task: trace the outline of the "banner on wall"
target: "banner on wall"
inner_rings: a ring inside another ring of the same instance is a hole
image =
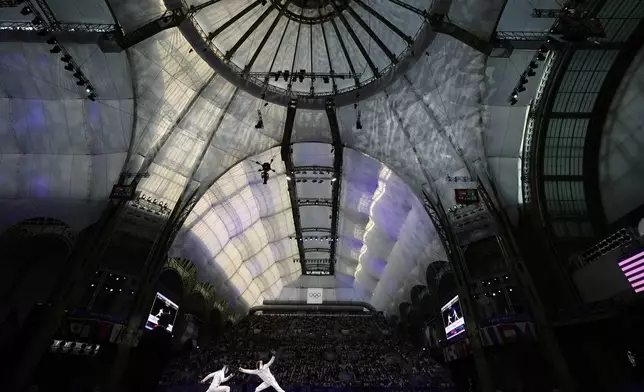
[[[307,304],[322,304],[323,302],[323,289],[321,288],[308,288],[307,291]]]

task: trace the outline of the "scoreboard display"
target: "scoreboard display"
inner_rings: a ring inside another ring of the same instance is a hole
[[[135,199],[136,195],[135,187],[131,185],[114,185],[111,193],[110,198],[114,200],[125,200],[127,201]]]
[[[480,201],[477,189],[455,189],[455,200],[457,204],[476,204]]]

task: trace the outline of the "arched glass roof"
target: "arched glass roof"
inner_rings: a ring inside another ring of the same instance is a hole
[[[98,218],[120,173],[125,172],[140,180],[137,190],[171,210],[194,193],[200,197],[172,251],[198,261],[201,274],[216,283],[226,282],[229,297],[248,307],[262,298],[275,298],[297,280],[300,266],[292,261],[297,252],[292,215],[277,147],[282,143],[287,108],[266,102],[235,85],[209,65],[176,27],[161,32],[122,53],[103,53],[97,45],[65,44],[98,92],[96,102],[90,101],[46,43],[0,43],[0,190],[3,228],[32,216],[48,216],[63,220],[79,231]],[[448,35],[437,35],[427,50],[396,79],[380,86],[376,93],[336,110],[345,156],[340,209],[337,276],[358,297],[371,296],[374,304],[385,307],[404,290],[414,286],[399,272],[416,270],[442,252],[418,198],[425,189],[436,191],[448,209],[454,202],[453,189],[462,185],[446,181],[447,176],[468,175],[468,166],[486,169],[481,134],[486,122],[486,110],[481,99],[485,85],[485,56]],[[298,107],[291,141],[319,143],[319,158],[331,165],[329,124],[325,112]],[[164,13],[165,6],[160,0],[108,1],[123,30],[130,32]],[[396,55],[406,48],[394,45],[399,35],[354,0],[350,5],[371,27]],[[362,1],[392,21],[408,17],[410,33],[419,28],[419,20],[390,1]],[[195,15],[214,29],[221,20],[214,17],[226,5],[232,14],[250,1],[235,2],[224,0]],[[347,10],[347,20],[374,59],[380,47]],[[258,183],[256,161],[268,160],[273,156],[277,173],[266,187]],[[322,227],[328,224],[328,208],[302,213],[303,225]],[[297,188],[302,194],[328,192],[328,183]],[[61,21],[77,21],[78,7],[68,16],[62,6],[57,12]],[[302,24],[302,29],[332,28],[330,20],[320,24]],[[105,21],[104,9],[94,6],[93,20]],[[257,33],[243,44],[256,49],[261,36]],[[310,154],[294,155],[295,165],[305,165]],[[258,109],[262,115],[264,128],[256,129]],[[367,59],[360,53],[355,62],[364,68]],[[346,60],[340,47],[331,58]],[[261,55],[254,63],[258,66],[271,57]],[[220,46],[231,45],[222,31]],[[277,46],[272,38],[261,52]],[[421,8],[425,1],[404,1]],[[315,7],[306,15],[318,15],[320,7]],[[316,58],[329,65],[324,52]],[[242,28],[236,24],[230,30],[239,34]],[[260,25],[269,28],[269,17]],[[296,61],[310,61],[296,56],[291,44]],[[291,20],[283,16],[278,24]],[[359,115],[363,127],[356,126]],[[344,22],[336,20],[339,30]]]
[[[173,247],[171,254],[190,258],[197,266],[200,279],[213,282],[228,301],[242,308],[262,304],[264,299],[289,298],[297,286],[320,283],[326,286],[332,281],[333,291],[324,295],[327,299],[368,301],[380,309],[394,309],[400,300],[407,298],[412,287],[423,282],[424,273],[429,263],[446,258],[445,254],[431,222],[422,204],[408,185],[389,169],[375,160],[353,150],[344,149],[343,180],[341,186],[339,239],[337,245],[336,275],[323,282],[315,282],[316,277],[302,276],[300,264],[294,261],[299,255],[284,166],[281,162],[275,161],[273,166],[276,171],[266,186],[262,182],[255,161],[265,162],[279,155],[279,148],[274,148],[259,155],[244,160],[220,177],[193,209]],[[329,233],[321,229],[330,228],[330,206],[309,206],[304,213],[300,207],[302,229],[318,229],[304,234],[311,240],[304,243],[305,248],[321,250],[307,253],[307,259],[328,258],[329,241],[321,238]],[[310,143],[300,146],[295,144],[293,149],[307,154],[295,154],[296,163],[324,166],[328,160],[330,145],[321,143]],[[323,198],[325,189],[331,190],[331,181],[315,182],[298,183],[298,195],[301,201],[309,193]]]
[[[424,0],[413,0],[402,3],[385,0],[366,1],[362,0],[223,0],[212,4],[196,13],[194,17],[219,56],[241,74],[254,77],[275,87],[297,93],[331,93],[338,90],[347,91],[367,83],[380,76],[401,59],[412,43],[425,22],[425,18],[416,12],[427,10],[430,3]],[[188,0],[188,6],[199,6],[203,0]]]

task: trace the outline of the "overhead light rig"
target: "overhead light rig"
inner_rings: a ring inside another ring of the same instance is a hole
[[[332,80],[340,79],[340,80],[360,78],[361,75],[350,73],[336,73],[332,71],[328,72],[308,72],[302,69],[297,72],[292,72],[288,70],[268,72],[237,72],[236,75],[243,77],[253,77],[263,79],[266,83],[272,79],[276,82],[282,79],[286,82],[294,82],[298,81],[302,83],[306,80],[314,81],[317,79],[321,79],[326,84]]]
[[[329,198],[306,198],[302,199],[298,199],[298,206],[302,207],[303,206],[318,206],[331,207],[333,203],[333,200]]]
[[[333,236],[304,236],[300,237],[294,236],[289,236],[289,239],[303,241],[327,241],[331,242],[334,241],[332,237]],[[338,238],[340,237],[336,237],[336,241]]]
[[[518,102],[518,98],[520,93],[526,91],[525,85],[529,82],[530,77],[536,76],[535,68],[536,70],[538,68],[538,64],[542,62],[546,59],[549,49],[545,45],[537,51],[529,63],[527,67],[521,75],[519,80],[515,86],[508,100],[508,101],[512,107]]]
[[[92,101],[95,101],[97,97],[96,91],[89,80],[82,71],[80,65],[75,62],[73,57],[57,39],[51,34],[55,32],[55,28],[59,23],[55,18],[45,1],[37,0],[38,9],[31,0],[24,0],[23,4],[25,4],[20,13],[25,16],[34,15],[31,23],[38,36],[45,37],[50,36],[45,42],[51,46],[50,53],[55,54],[61,54],[60,60],[65,64],[64,69],[72,73],[76,81],[76,85],[84,88],[87,98]]]

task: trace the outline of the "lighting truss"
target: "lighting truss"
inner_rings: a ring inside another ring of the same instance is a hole
[[[305,199],[298,199],[298,206],[320,206],[331,207],[333,202],[334,201],[330,198],[309,198]]]
[[[58,24],[48,26],[47,32],[51,33],[74,32],[109,34],[117,32],[117,26],[112,24],[75,23],[56,23]],[[20,22],[0,21],[0,31],[39,31],[44,30],[36,27],[30,22],[26,22],[24,21]]]
[[[32,29],[49,34],[53,32],[60,31],[61,27],[61,23],[56,19],[52,11],[44,0],[24,0],[22,4],[30,8],[34,18],[42,21],[42,25],[35,25],[31,22]],[[65,47],[61,43],[56,40],[54,35],[53,39],[54,43],[54,48],[58,48],[56,53],[51,49],[51,53],[62,54],[61,61],[66,63],[65,69],[73,73],[78,86],[83,86],[88,94],[88,98],[93,101],[97,98],[96,92],[88,78],[82,73],[80,65],[75,62],[73,57]]]
[[[306,72],[277,71],[273,72],[237,72],[236,75],[245,77],[247,76],[267,80],[273,78],[282,79],[284,78],[288,81],[296,81],[299,79],[309,79],[313,80],[318,79],[338,79],[342,80],[360,78],[360,74],[349,73],[319,72]]]

